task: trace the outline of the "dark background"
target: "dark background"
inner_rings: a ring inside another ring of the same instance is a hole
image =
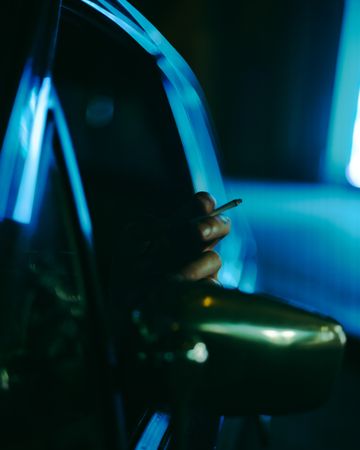
[[[196,73],[205,92],[218,135],[222,165],[225,175],[246,178],[251,178],[314,181],[318,179],[322,155],[325,150],[339,36],[342,20],[343,0],[255,0],[247,1],[225,0],[221,2],[212,0],[153,1],[135,0],[134,4],[151,20],[185,58]]]

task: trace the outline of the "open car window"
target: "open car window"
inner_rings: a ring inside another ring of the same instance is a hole
[[[119,231],[133,217],[141,215],[166,215],[189,198],[193,190],[191,177],[184,154],[181,140],[162,83],[161,75],[152,56],[148,54],[122,30],[109,26],[107,31],[70,11],[65,10],[60,23],[57,52],[54,71],[54,78],[70,131],[85,188],[93,223],[100,264],[108,274],[109,252],[121,238]]]

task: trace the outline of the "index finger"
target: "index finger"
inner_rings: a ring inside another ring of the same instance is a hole
[[[184,219],[191,219],[195,217],[202,216],[209,214],[213,211],[216,205],[216,202],[213,196],[212,196],[207,192],[202,191],[195,194],[191,200],[186,204],[181,207],[175,212],[174,217],[180,217]]]

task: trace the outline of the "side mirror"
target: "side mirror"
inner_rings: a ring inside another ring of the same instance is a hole
[[[193,403],[225,415],[262,414],[281,414],[306,410],[319,406],[327,399],[341,363],[346,338],[341,326],[330,318],[311,313],[264,295],[252,295],[207,284],[197,283],[173,283],[162,289],[141,308],[132,313],[137,337],[136,370],[140,372],[145,391],[154,394],[154,398],[168,400],[176,396],[183,395]]]

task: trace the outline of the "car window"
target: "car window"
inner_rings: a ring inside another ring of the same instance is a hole
[[[60,28],[54,76],[59,94],[71,132],[92,215],[99,252],[105,261],[118,229],[123,220],[142,213],[165,215],[190,195],[193,189],[177,128],[172,115],[162,84],[161,75],[152,56],[145,53],[142,49],[120,30],[108,33],[82,19],[64,13]]]

